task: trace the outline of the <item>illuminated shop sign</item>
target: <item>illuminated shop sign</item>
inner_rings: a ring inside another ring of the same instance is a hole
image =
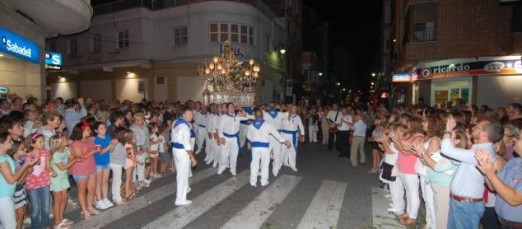
[[[36,43],[13,32],[2,27],[0,27],[0,39],[1,37],[0,51],[5,53],[33,63],[39,63],[40,58],[39,54],[39,47]]]
[[[480,75],[495,75],[518,74],[522,73],[522,64],[520,56],[515,56],[511,57],[487,58],[482,58],[478,60],[474,58],[470,59],[458,59],[461,61],[455,61],[449,60],[442,64],[431,64],[435,66],[429,66],[430,63],[426,63],[427,67],[421,68],[418,70],[419,78],[424,79],[447,78]]]
[[[61,69],[62,63],[62,57],[61,53],[53,52],[46,52],[45,55],[45,68],[48,69],[57,69],[57,70]]]
[[[392,76],[392,82],[411,82],[411,74],[409,73],[394,73]]]

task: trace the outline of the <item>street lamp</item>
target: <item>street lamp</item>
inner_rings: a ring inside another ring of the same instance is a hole
[[[339,86],[340,86],[340,82],[337,82],[336,85]]]
[[[376,76],[376,73],[372,73],[371,76],[374,77]]]
[[[319,72],[318,75],[321,76],[324,74],[321,72]]]
[[[284,55],[286,53],[286,49],[284,48],[282,48],[279,50],[282,55]]]

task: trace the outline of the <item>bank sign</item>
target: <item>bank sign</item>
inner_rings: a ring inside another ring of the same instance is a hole
[[[38,64],[40,60],[39,46],[34,42],[15,33],[0,26],[0,36],[1,42],[0,47],[0,51],[27,61]]]
[[[62,63],[62,57],[61,53],[54,52],[50,52],[46,51],[45,56],[45,68],[48,69],[55,69],[57,70],[61,69]]]
[[[520,56],[507,56],[505,57],[488,57],[460,59],[455,59],[426,63],[424,67],[420,67],[417,73],[418,73],[420,79],[428,79],[445,78],[460,77],[478,75],[495,75],[518,74],[522,73],[522,64]]]

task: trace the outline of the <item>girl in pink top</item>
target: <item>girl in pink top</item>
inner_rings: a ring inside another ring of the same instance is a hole
[[[33,166],[33,171],[26,177],[26,188],[31,204],[30,213],[32,228],[47,228],[50,223],[50,208],[51,210],[50,201],[51,201],[50,186],[51,182],[49,177],[55,177],[56,174],[51,167],[50,163],[51,157],[49,151],[44,149],[44,135],[34,133],[29,135],[25,140],[25,145],[30,151],[27,156],[30,161],[39,160],[40,162]]]
[[[95,145],[92,137],[91,136],[91,129],[87,122],[79,123],[73,128],[70,138],[73,141],[70,146],[72,152],[71,153],[72,157],[79,161],[71,167],[70,172],[78,185],[78,198],[80,205],[82,218],[86,219],[98,214],[100,213],[93,208],[96,184],[96,170],[93,155],[100,150]]]
[[[410,225],[415,225],[419,207],[420,206],[419,189],[419,179],[415,167],[418,157],[413,152],[412,147],[414,143],[422,142],[423,138],[422,132],[423,132],[421,120],[419,117],[411,117],[407,124],[408,128],[408,133],[403,139],[393,139],[394,143],[399,151],[397,166],[400,174],[399,178],[403,184],[406,191],[407,203],[407,212],[399,216],[401,224]]]

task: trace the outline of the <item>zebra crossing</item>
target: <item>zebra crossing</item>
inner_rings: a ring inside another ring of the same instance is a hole
[[[236,212],[228,216],[224,224],[208,226],[208,228],[259,228],[266,227],[265,222],[289,195],[300,193],[295,189],[303,179],[299,174],[283,174],[273,179],[268,186],[255,188],[249,185],[249,170],[245,169],[236,176],[228,175],[227,179],[205,190],[200,190],[197,195],[188,197],[193,201],[192,205],[179,207],[175,206],[172,201],[175,197],[175,175],[170,175],[161,179],[170,180],[161,186],[133,200],[126,205],[112,208],[104,211],[100,215],[88,220],[81,220],[74,224],[72,228],[121,228],[117,222],[134,220],[145,211],[152,212],[156,217],[143,217],[144,223],[135,225],[129,228],[196,228],[189,225],[203,219],[204,214],[219,204],[224,204],[240,192],[258,191],[255,197]],[[344,197],[347,184],[343,182],[324,180],[314,195],[310,197],[307,210],[302,216],[297,228],[344,228],[337,225]],[[216,168],[206,168],[194,174],[191,180],[191,188],[204,182],[221,176],[216,173]],[[155,211],[158,206],[164,206],[164,213]],[[68,214],[76,213],[77,209],[72,209]]]

